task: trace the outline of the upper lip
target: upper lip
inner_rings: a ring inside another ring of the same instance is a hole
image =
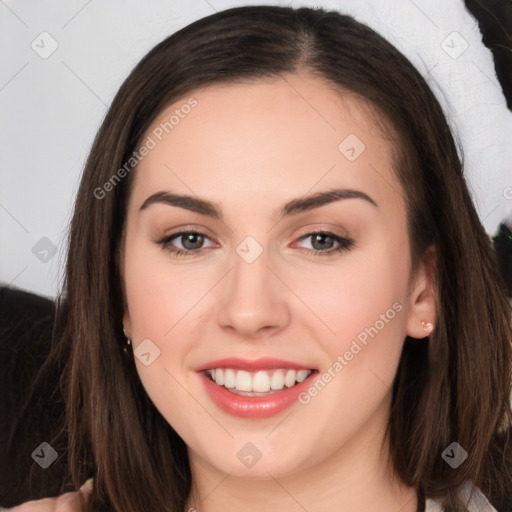
[[[200,372],[208,369],[225,368],[250,371],[279,369],[286,369],[309,370],[313,369],[312,367],[294,362],[280,359],[266,357],[257,359],[245,359],[232,357],[211,361],[198,367],[196,371]]]

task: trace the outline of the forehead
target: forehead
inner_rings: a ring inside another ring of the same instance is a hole
[[[144,135],[142,143],[151,148],[136,167],[133,194],[138,201],[159,190],[169,190],[198,195],[220,203],[238,200],[240,206],[251,197],[281,203],[287,197],[298,197],[308,192],[342,186],[346,188],[362,189],[381,202],[399,194],[400,187],[392,167],[393,146],[382,135],[376,112],[354,94],[334,90],[324,80],[308,75],[287,75],[278,79],[232,84],[217,84],[195,90],[161,111]]]

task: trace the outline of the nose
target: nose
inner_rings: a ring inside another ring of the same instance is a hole
[[[282,280],[278,276],[279,272],[274,269],[269,261],[268,252],[264,250],[256,260],[249,263],[235,252],[233,260],[233,267],[223,281],[218,312],[218,322],[223,329],[231,331],[246,339],[255,339],[262,336],[268,336],[286,328],[290,320],[290,312],[288,303],[290,292]]]

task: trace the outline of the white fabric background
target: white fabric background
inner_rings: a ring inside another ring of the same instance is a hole
[[[444,109],[454,133],[463,144],[468,182],[481,219],[488,233],[493,235],[499,222],[509,214],[512,204],[512,114],[508,111],[494,68],[491,52],[482,44],[477,22],[466,10],[461,0],[372,0],[241,2],[222,0],[153,0],[146,2],[119,0],[26,1],[4,0],[0,2],[0,109],[2,122],[0,126],[0,282],[55,298],[59,286],[64,258],[66,230],[81,171],[94,136],[115,93],[134,65],[158,42],[194,20],[236,5],[261,4],[326,7],[350,14],[378,31],[406,55],[428,80]],[[56,51],[44,60],[30,46],[46,30],[58,44]],[[44,236],[56,247],[56,255],[43,262],[32,251]],[[467,44],[467,50],[454,59]]]

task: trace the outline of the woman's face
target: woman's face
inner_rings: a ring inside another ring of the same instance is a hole
[[[377,120],[353,95],[339,96],[318,79],[307,75],[294,75],[280,81],[212,86],[199,90],[166,108],[145,134],[144,141],[148,149],[136,171],[129,203],[122,258],[127,304],[123,324],[134,345],[137,372],[154,405],[188,445],[192,466],[253,478],[279,477],[352,455],[365,459],[378,452],[389,413],[391,390],[405,336],[425,337],[421,321],[433,321],[433,304],[426,291],[428,283],[422,270],[412,281],[403,191],[391,167],[392,147],[379,131]],[[346,190],[315,203],[309,199],[333,190]],[[198,207],[199,202],[211,202],[212,208]],[[187,250],[185,257],[174,250]]]

